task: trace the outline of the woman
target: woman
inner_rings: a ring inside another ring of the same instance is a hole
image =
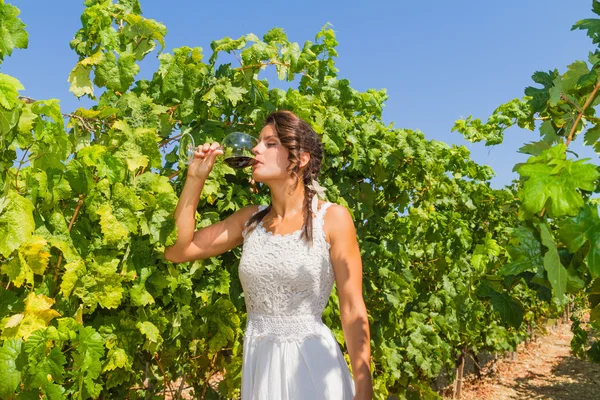
[[[197,149],[175,212],[178,235],[176,243],[165,251],[165,257],[172,262],[182,262],[217,256],[243,243],[239,274],[245,296],[248,318],[244,339],[241,396],[243,400],[308,399],[370,399],[372,394],[370,367],[370,341],[367,314],[362,295],[362,264],[351,214],[342,206],[317,200],[316,192],[321,188],[315,180],[319,175],[323,154],[320,138],[308,124],[289,111],[278,111],[269,115],[260,134],[259,143],[252,150],[257,162],[252,168],[252,178],[270,187],[271,202],[269,206],[247,206],[222,221],[194,232],[194,217],[201,191],[218,155],[223,153],[218,143],[206,143]],[[321,320],[321,315],[330,295],[334,279],[338,290],[342,326],[354,376],[353,380],[335,338]]]

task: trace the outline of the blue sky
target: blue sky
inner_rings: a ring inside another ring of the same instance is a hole
[[[562,74],[574,60],[585,60],[594,47],[583,31],[570,31],[572,25],[580,19],[593,17],[590,0],[508,0],[497,2],[476,0],[434,1],[306,1],[300,2],[248,1],[211,2],[184,0],[163,1],[141,0],[144,16],[163,22],[167,26],[166,51],[184,45],[202,47],[206,55],[210,55],[210,41],[226,36],[235,38],[251,32],[261,36],[275,26],[283,28],[292,41],[314,40],[315,35],[326,22],[332,23],[339,43],[337,64],[340,78],[347,78],[356,90],[386,88],[389,95],[384,111],[384,120],[400,128],[419,129],[427,138],[468,146],[476,163],[491,165],[497,175],[492,181],[492,187],[500,188],[516,177],[511,171],[514,164],[525,160],[526,156],[516,152],[520,146],[539,137],[538,133],[512,128],[508,130],[504,145],[493,147],[467,143],[459,134],[450,132],[455,120],[468,115],[485,118],[500,104],[516,97],[521,97],[526,86],[533,84],[530,77],[537,70],[558,69]],[[79,17],[83,9],[83,1],[61,0],[60,4],[51,1],[5,0],[21,9],[21,17],[30,35],[29,49],[16,51],[1,65],[1,71],[19,79],[25,87],[24,95],[39,99],[59,98],[64,113],[92,103],[74,97],[68,90],[67,76],[78,60],[68,43],[80,26]],[[597,165],[598,155],[582,146],[580,139],[569,146],[582,157],[590,157]],[[157,66],[155,52],[143,64],[139,77],[150,77]]]

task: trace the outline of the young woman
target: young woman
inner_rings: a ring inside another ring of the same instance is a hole
[[[370,338],[367,314],[362,295],[362,264],[354,226],[350,213],[342,206],[318,200],[316,194],[323,189],[316,182],[324,155],[320,138],[307,123],[288,111],[278,111],[269,115],[260,134],[258,145],[252,150],[258,163],[252,166],[252,178],[270,187],[271,202],[269,206],[247,206],[224,220],[194,232],[194,217],[201,191],[218,155],[223,154],[218,143],[206,143],[197,149],[175,212],[178,235],[176,243],[165,251],[165,257],[172,262],[183,262],[215,256],[243,244],[239,272],[248,314],[244,338],[241,400],[332,399],[359,400],[372,398],[372,386],[370,368]],[[338,291],[342,326],[353,372],[353,379],[334,336],[320,318],[328,300],[335,280]]]

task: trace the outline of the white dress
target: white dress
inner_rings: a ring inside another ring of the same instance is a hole
[[[352,400],[354,395],[354,384],[347,364],[331,331],[322,321],[321,317],[330,295],[334,281],[334,274],[329,253],[330,245],[326,242],[323,227],[324,212],[332,203],[324,203],[313,218],[313,249],[300,236],[301,230],[285,235],[272,234],[263,228],[262,221],[251,233],[243,232],[244,241],[242,254],[239,266],[239,276],[243,288],[248,316],[244,338],[241,400]],[[260,206],[259,211],[267,207]]]

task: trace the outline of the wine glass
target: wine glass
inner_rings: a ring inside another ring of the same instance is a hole
[[[224,161],[230,166],[234,168],[243,168],[254,165],[257,162],[251,150],[258,144],[258,139],[245,133],[239,132],[233,132],[225,137],[221,144],[221,148],[223,151]]]
[[[179,143],[178,156],[180,164],[189,164],[193,161],[194,157],[195,147],[196,149],[195,142],[191,134],[187,133],[183,133],[180,139]]]
[[[252,150],[258,143],[258,139],[252,136],[242,132],[232,132],[226,136],[219,147],[223,152],[225,162],[230,166],[234,168],[244,168],[253,165],[257,162],[254,157]],[[183,133],[180,140],[178,153],[179,161],[183,164],[189,164],[193,161],[196,148],[195,142],[191,134],[187,133]]]

